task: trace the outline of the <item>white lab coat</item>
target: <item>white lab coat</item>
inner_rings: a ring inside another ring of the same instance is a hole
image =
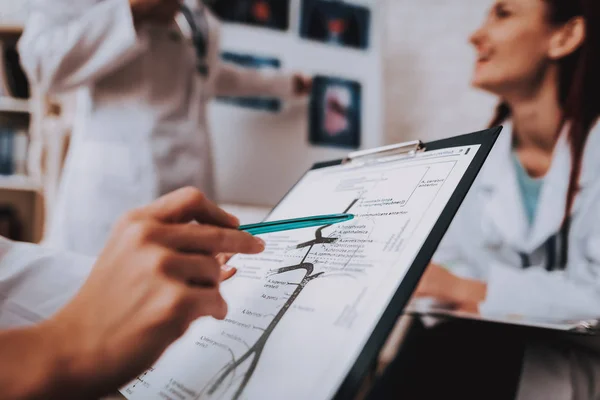
[[[210,196],[214,196],[210,138],[207,127],[206,102],[216,95],[256,95],[275,96],[285,99],[294,96],[291,75],[284,73],[267,73],[237,67],[221,62],[219,45],[220,23],[207,11],[209,25],[207,62],[209,73],[206,79],[196,72],[197,59],[195,50],[190,42],[180,37],[175,23],[168,27],[147,25],[135,30],[128,0],[34,0],[31,5],[31,13],[19,44],[22,64],[33,84],[42,92],[59,92],[79,89],[84,100],[80,105],[86,105],[75,125],[70,150],[67,158],[46,243],[55,247],[95,256],[103,246],[114,221],[128,210],[148,203],[161,195],[183,186],[196,186]],[[192,9],[198,8],[195,0],[185,0]]]
[[[551,238],[560,230],[564,214],[571,158],[570,150],[564,130],[556,146],[551,166],[545,177],[533,223],[529,228],[511,155],[512,129],[509,123],[505,128],[449,229],[433,259],[437,263],[447,266],[458,275],[487,281],[487,298],[480,308],[482,315],[522,314],[526,316],[546,318],[600,318],[600,126],[596,126],[590,134],[583,158],[581,178],[581,189],[574,203],[568,245],[568,258],[565,270],[553,270],[560,258],[558,250],[549,257],[548,242],[558,243]],[[590,349],[596,344],[591,340],[589,351],[561,350],[543,345],[535,345],[527,350],[522,378],[520,399],[590,399],[600,395],[600,358]],[[523,253],[529,260],[530,267],[523,269]]]

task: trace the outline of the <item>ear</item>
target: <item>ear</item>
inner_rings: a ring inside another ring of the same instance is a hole
[[[586,36],[586,23],[584,17],[574,17],[555,31],[551,39],[548,56],[552,59],[557,60],[565,57],[571,54],[581,47],[585,40]]]

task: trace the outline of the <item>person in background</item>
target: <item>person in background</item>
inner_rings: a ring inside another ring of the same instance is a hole
[[[164,196],[152,203],[129,212],[117,222],[106,246],[97,259],[29,244],[12,242],[0,237],[0,384],[3,399],[32,399],[97,398],[111,394],[153,365],[167,347],[184,333],[190,324],[199,317],[208,316],[223,320],[227,313],[227,305],[220,293],[220,282],[232,276],[236,269],[224,269],[212,254],[231,253],[255,254],[264,250],[264,241],[236,229],[240,221],[215,206],[194,188],[184,188]]]
[[[303,97],[310,92],[311,79],[298,74],[259,71],[239,67],[220,61],[220,24],[204,4],[194,0],[84,0],[38,0],[33,3],[19,46],[22,63],[33,85],[41,93],[57,93],[75,90],[80,92],[81,117],[76,122],[45,244],[86,255],[97,255],[119,215],[180,187],[195,186],[214,199],[211,148],[206,111],[207,102],[215,96],[266,96],[290,99]]]
[[[596,0],[496,0],[484,25],[470,37],[478,55],[472,85],[499,96],[500,104],[491,125],[505,124],[505,128],[421,280],[415,294],[416,298],[429,298],[448,307],[490,316],[516,316],[547,321],[577,320],[600,317],[600,129],[597,123],[600,115],[600,3]],[[425,330],[413,345],[411,360],[404,369],[392,366],[389,378],[402,382],[395,386],[400,391],[419,394],[423,399],[456,394],[457,398],[590,399],[600,397],[600,358],[590,348],[579,352],[576,345],[550,342],[546,338],[495,326],[457,322],[446,322]],[[437,382],[419,387],[410,382]]]

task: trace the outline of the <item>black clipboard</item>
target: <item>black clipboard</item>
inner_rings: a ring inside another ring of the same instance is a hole
[[[434,141],[427,143],[417,140],[361,151],[351,152],[345,158],[313,164],[311,170],[325,168],[351,162],[358,162],[362,160],[401,154],[411,155],[420,152],[439,150],[455,147],[477,145],[481,146],[434,226],[431,233],[425,241],[393,297],[376,326],[373,332],[334,397],[335,400],[355,399],[361,389],[362,384],[376,362],[381,350],[408,302],[420,279],[451,223],[454,217],[476,178],[502,130],[502,125],[484,130]],[[296,185],[294,184],[275,207],[285,201]],[[270,218],[268,214],[265,219]]]
[[[405,315],[424,317],[432,317],[444,320],[451,320],[467,322],[475,324],[489,324],[499,326],[508,326],[513,328],[532,331],[549,332],[587,336],[592,336],[600,334],[600,319],[596,318],[582,319],[566,319],[536,318],[507,315],[483,315],[449,309],[437,308],[431,308],[422,310],[409,307],[404,312]]]
[[[426,143],[419,140],[350,153],[344,158],[315,164],[308,171],[355,162],[359,163],[371,159],[390,156],[409,156],[422,152],[447,149],[455,147],[479,145],[479,149],[459,182],[428,237],[421,247],[403,279],[360,353],[333,397],[336,400],[355,399],[363,388],[363,384],[377,361],[378,356],[387,339],[403,311],[428,264],[483,165],[499,135],[502,130],[502,125],[485,130]],[[274,209],[286,200],[299,182],[301,178],[283,197]],[[118,398],[125,398],[119,393]],[[269,219],[270,213],[265,219]]]

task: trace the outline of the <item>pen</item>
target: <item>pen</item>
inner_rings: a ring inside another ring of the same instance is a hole
[[[275,221],[264,222],[239,226],[239,230],[246,231],[253,235],[291,230],[317,226],[322,226],[335,224],[348,221],[354,218],[354,214],[334,214],[330,215],[322,215]]]

